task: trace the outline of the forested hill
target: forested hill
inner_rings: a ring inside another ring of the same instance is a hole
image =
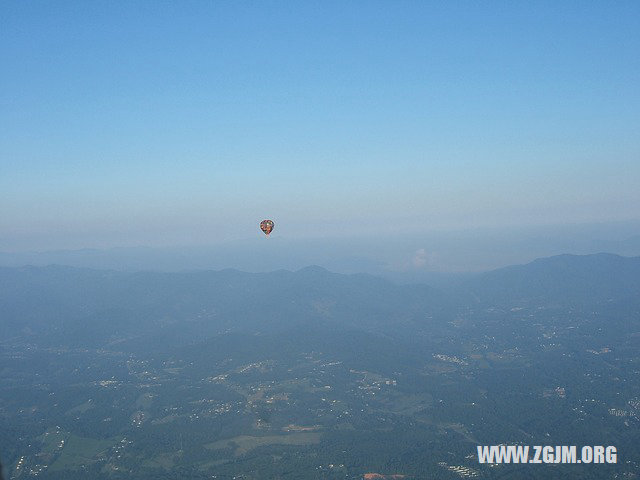
[[[526,265],[510,266],[482,274],[463,284],[460,292],[471,292],[478,302],[510,304],[519,301],[583,305],[587,305],[603,302],[640,302],[640,257],[625,257],[604,253],[589,255],[562,255],[538,259]]]

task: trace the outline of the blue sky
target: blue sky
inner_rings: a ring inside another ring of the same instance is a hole
[[[290,238],[412,234],[459,229],[638,220],[640,207],[640,2],[228,2],[60,2],[2,2],[0,15],[0,250],[159,245],[203,245],[256,236],[261,218],[275,218],[275,234]]]

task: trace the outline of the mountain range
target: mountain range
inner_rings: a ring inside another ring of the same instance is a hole
[[[423,284],[399,285],[387,280],[364,274],[338,274],[313,266],[293,272],[248,273],[232,270],[175,273],[106,271],[62,266],[0,268],[0,308],[3,312],[0,333],[6,338],[28,332],[45,335],[50,339],[80,337],[85,334],[97,341],[109,342],[152,332],[155,336],[163,332],[175,340],[202,337],[224,331],[280,331],[299,324],[334,324],[373,331],[388,332],[423,322],[426,317],[435,318],[442,312],[452,315],[464,308],[491,307],[522,307],[528,305],[590,305],[621,302],[637,305],[640,300],[640,257],[625,257],[604,253],[584,256],[562,255],[537,260],[525,265],[512,266],[477,275],[444,289],[436,289]]]
[[[35,471],[43,480],[133,480],[173,478],[360,480],[366,473],[399,474],[410,480],[473,478],[540,478],[541,471],[547,479],[632,478],[639,468],[640,386],[638,382],[640,323],[640,257],[561,255],[465,277],[434,287],[424,284],[399,284],[367,274],[336,274],[316,266],[252,274],[234,270],[171,273],[100,270],[55,265],[0,268],[0,454],[11,479],[29,478]],[[474,457],[477,445],[616,445],[621,460],[618,465],[481,466]]]

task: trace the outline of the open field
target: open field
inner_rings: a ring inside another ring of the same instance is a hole
[[[258,436],[250,436],[244,435],[218,441],[206,445],[204,447],[212,450],[228,448],[234,448],[234,456],[240,456],[256,448],[271,445],[309,445],[319,443],[322,434],[315,432],[300,432],[284,435]]]

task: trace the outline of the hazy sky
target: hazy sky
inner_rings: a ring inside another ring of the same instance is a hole
[[[321,235],[339,237],[429,232],[435,230],[628,220],[640,217],[640,2],[542,2],[324,1],[320,2],[216,1],[192,2],[29,1],[0,3],[0,250],[126,246],[208,244],[259,235],[258,222],[267,217],[277,221],[274,234],[290,239]]]

